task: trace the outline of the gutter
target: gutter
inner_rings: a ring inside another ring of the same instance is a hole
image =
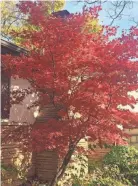
[[[7,48],[15,52],[15,51],[19,53],[27,53],[28,51],[23,48],[20,47],[8,41],[1,39],[1,48],[2,46]]]

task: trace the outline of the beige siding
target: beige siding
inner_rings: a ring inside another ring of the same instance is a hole
[[[136,129],[129,129],[125,130],[126,133],[130,135],[130,137],[128,139],[128,143],[138,149],[138,128],[134,128]]]
[[[89,162],[93,161],[94,160],[101,160],[106,154],[107,153],[111,150],[107,148],[97,148],[99,147],[95,148],[95,149],[89,156]]]
[[[35,165],[36,169],[36,173],[38,177],[41,181],[45,181],[50,182],[48,181],[52,180],[56,173],[58,166],[58,160],[57,153],[53,151],[44,151],[46,152],[38,153],[36,156],[36,160]]]
[[[3,140],[5,136],[4,135],[8,134],[10,130],[11,131],[14,132],[15,128],[19,126],[19,124],[23,123],[26,124],[33,124],[35,120],[34,113],[36,110],[36,108],[28,110],[27,108],[32,101],[36,99],[36,96],[32,94],[32,95],[27,96],[24,100],[22,104],[14,105],[13,104],[10,110],[10,115],[9,120],[5,122],[5,121],[1,123],[2,133],[2,141],[1,152],[2,150],[1,157],[1,164],[5,166],[14,165],[19,159],[20,154],[22,154],[22,149],[21,151],[20,146],[18,143],[8,142],[8,143],[4,140]],[[11,90],[15,89],[16,88],[23,89],[29,87],[29,83],[25,80],[21,79],[16,79],[11,78]],[[10,175],[5,175],[5,178],[1,177],[5,180],[2,180],[2,186],[8,186],[13,185],[11,186],[16,186],[17,181],[17,175],[11,180],[11,174],[9,173]],[[14,183],[9,183],[12,181]],[[5,173],[8,174],[8,172]]]
[[[31,105],[31,103],[37,99],[35,94],[31,94],[31,95],[26,96],[22,103],[21,104],[17,104],[13,105],[12,106],[10,110],[10,114],[9,123],[13,122],[20,123],[24,123],[33,124],[35,121],[34,113],[37,109],[36,108],[28,109],[26,108]],[[30,85],[28,81],[23,79],[16,79],[16,80],[12,78],[11,79],[11,90],[16,89],[20,89],[18,90],[24,89],[30,87]]]

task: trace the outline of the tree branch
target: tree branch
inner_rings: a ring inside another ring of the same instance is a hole
[[[127,6],[128,5],[131,5],[131,7],[129,6],[128,9],[134,8],[133,7],[134,1],[130,0],[130,1],[125,0],[112,2],[113,1],[104,0],[106,1],[98,0],[78,0],[77,3],[84,3],[84,6],[88,5],[88,6],[92,5],[92,7],[96,6],[97,5],[102,6],[103,4],[107,4],[108,6],[108,10],[106,10],[106,11],[109,16],[109,17],[111,20],[110,26],[114,24],[112,23],[116,22],[114,21],[124,15],[123,13],[125,9]],[[111,16],[110,11],[112,11],[112,15]]]
[[[74,143],[75,144],[71,143],[69,145],[69,149],[65,156],[62,164],[59,168],[56,175],[55,176],[52,181],[49,185],[50,186],[55,186],[57,182],[57,181],[61,179],[66,170],[67,166],[68,165],[75,150],[76,146],[78,142]]]

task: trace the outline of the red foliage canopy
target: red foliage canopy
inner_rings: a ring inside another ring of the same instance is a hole
[[[138,89],[138,62],[131,59],[137,59],[138,55],[138,30],[135,28],[131,28],[129,34],[122,33],[122,37],[111,40],[110,36],[114,36],[116,29],[111,27],[103,26],[101,31],[95,32],[87,32],[86,21],[89,15],[92,19],[97,18],[97,14],[99,7],[88,10],[84,10],[82,14],[74,14],[65,19],[55,17],[51,15],[47,17],[43,16],[41,3],[37,4],[29,2],[21,2],[20,9],[26,13],[29,11],[30,15],[29,19],[30,23],[38,27],[36,30],[24,31],[19,36],[24,38],[22,45],[28,49],[28,55],[22,55],[18,57],[8,55],[2,56],[6,69],[10,70],[13,77],[27,79],[31,83],[34,92],[39,92],[40,98],[39,105],[46,105],[52,103],[55,107],[62,106],[58,113],[60,120],[52,119],[43,124],[38,126],[37,130],[33,130],[31,134],[33,147],[35,150],[52,149],[56,149],[61,153],[66,152],[70,144],[77,144],[80,139],[89,136],[89,140],[93,141],[97,140],[100,142],[115,143],[121,143],[124,132],[117,126],[121,124],[125,128],[137,125],[137,115],[125,109],[120,109],[119,105],[128,105],[132,106],[137,103],[133,96],[129,96],[128,92]],[[13,36],[18,36],[14,32]]]

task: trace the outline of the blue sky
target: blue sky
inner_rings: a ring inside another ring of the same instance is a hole
[[[133,17],[138,20],[138,1],[136,2],[135,0],[134,6],[130,9],[126,9],[124,12],[125,16],[120,20],[116,20],[114,24],[115,26],[119,26],[120,27],[119,29],[118,36],[119,36],[122,30],[123,29],[127,29],[127,30],[133,25],[135,24],[133,22],[128,20],[129,19],[131,18],[129,17]],[[66,4],[64,8],[65,9],[69,11],[71,13],[81,12],[82,11],[83,3],[79,3],[79,4],[74,1],[69,0],[65,2],[67,3]],[[107,10],[111,9],[110,4],[109,2],[109,4],[105,4],[103,8],[104,8],[104,12],[103,9],[100,13],[100,15],[99,19],[101,23],[109,25],[108,24],[112,21],[107,17],[108,15],[105,10],[106,8]]]

